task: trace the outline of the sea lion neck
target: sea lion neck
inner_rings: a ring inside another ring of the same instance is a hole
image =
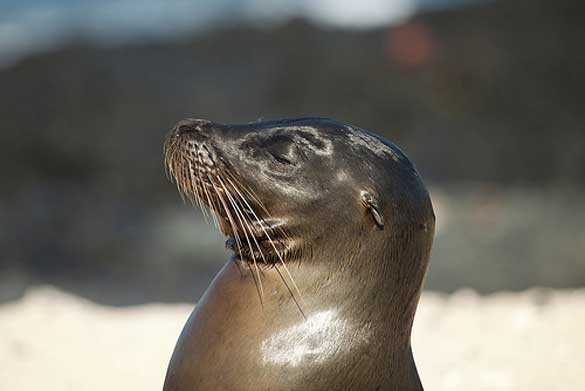
[[[239,387],[233,389],[253,390],[258,388],[253,378],[237,376],[235,368],[243,368],[245,373],[252,371],[261,377],[269,373],[279,374],[264,380],[275,390],[296,389],[346,389],[345,376],[334,374],[349,371],[369,373],[371,377],[355,378],[356,390],[373,389],[369,385],[382,384],[384,389],[422,390],[410,348],[409,333],[400,322],[400,314],[387,312],[379,310],[390,303],[390,308],[398,308],[400,302],[386,303],[388,297],[384,292],[375,293],[375,283],[360,290],[335,278],[327,279],[313,268],[290,268],[291,275],[300,283],[299,288],[304,297],[305,316],[301,316],[274,268],[263,273],[264,297],[262,305],[257,299],[253,273],[238,269],[235,263],[228,262],[197,305],[197,310],[186,325],[183,339],[179,341],[167,378],[167,385],[175,384],[175,376],[197,376],[188,381],[196,381],[201,375],[210,380],[235,370],[227,379]],[[207,364],[193,367],[192,356],[198,357],[197,362]],[[237,355],[240,360],[235,363],[228,358]]]
[[[400,263],[388,256],[375,256],[374,253],[383,254],[391,254],[397,251],[390,242],[379,244],[384,250],[371,246],[354,253],[334,254],[328,259],[323,259],[318,263],[306,263],[297,267],[293,264],[289,268],[292,276],[298,284],[300,292],[305,299],[307,315],[333,308],[344,315],[365,324],[376,323],[389,325],[385,328],[377,328],[377,330],[407,342],[411,330],[403,324],[412,324],[416,306],[427,267],[425,251],[412,254],[410,259],[403,258]]]

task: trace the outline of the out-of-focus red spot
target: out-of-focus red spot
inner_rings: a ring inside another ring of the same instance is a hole
[[[423,66],[431,61],[435,50],[435,43],[431,31],[422,22],[409,22],[391,29],[388,34],[386,49],[386,55],[389,61],[406,68],[414,68]]]

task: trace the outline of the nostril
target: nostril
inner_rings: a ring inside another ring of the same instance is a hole
[[[202,142],[208,139],[208,134],[210,131],[210,127],[208,123],[204,123],[200,120],[189,119],[185,119],[180,121],[174,125],[173,129],[173,133],[175,137],[183,138],[186,140],[197,142]]]
[[[180,135],[194,132],[195,128],[189,125],[182,125],[178,127],[177,133]]]

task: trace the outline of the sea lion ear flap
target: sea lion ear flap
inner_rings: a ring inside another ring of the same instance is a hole
[[[383,216],[380,209],[378,201],[372,194],[366,191],[361,191],[361,201],[364,206],[372,217],[377,226],[380,230],[384,230],[384,221]]]

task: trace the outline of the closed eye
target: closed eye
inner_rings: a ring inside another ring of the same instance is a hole
[[[278,155],[272,152],[269,152],[269,153],[275,160],[281,164],[290,165],[294,165],[294,163],[285,157],[283,156]]]

